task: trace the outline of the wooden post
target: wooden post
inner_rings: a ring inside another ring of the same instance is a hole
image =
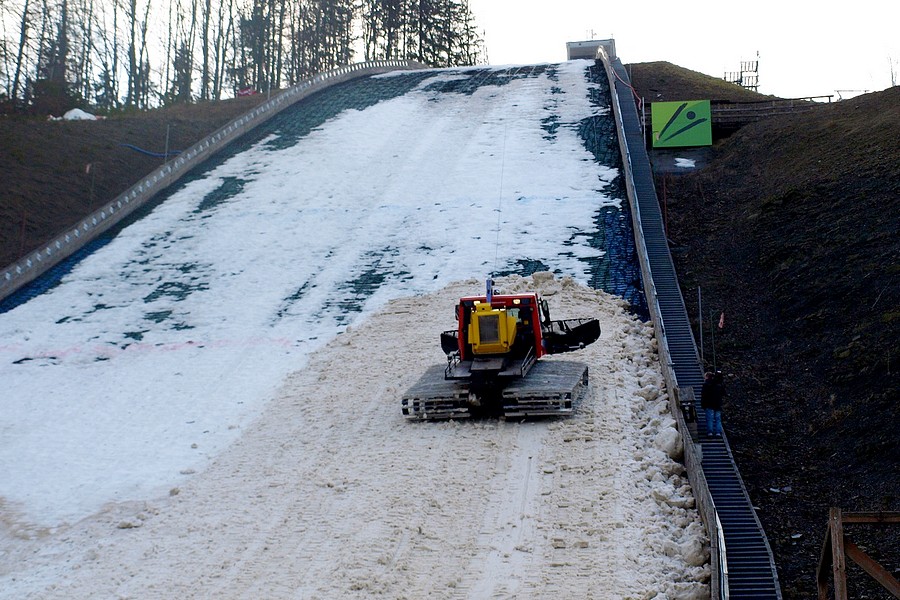
[[[831,507],[829,514],[829,527],[831,535],[832,561],[832,570],[834,578],[834,596],[835,600],[848,600],[846,580],[846,571],[843,534],[843,525],[841,517],[841,508]]]
[[[821,552],[816,574],[818,595],[818,600],[829,600],[828,589],[830,577],[832,550],[830,520],[826,526],[825,538]]]
[[[897,598],[900,598],[900,582],[888,571],[877,562],[870,557],[854,543],[846,539],[844,544],[847,555],[865,571],[887,590]]]
[[[817,587],[819,600],[828,600],[829,571],[834,578],[834,600],[847,600],[848,596],[846,576],[846,556],[852,560],[895,597],[900,599],[900,582],[886,569],[868,555],[849,539],[844,536],[843,523],[870,524],[881,525],[900,524],[900,512],[884,512],[874,513],[858,512],[842,513],[841,508],[830,508],[828,524],[817,570]]]

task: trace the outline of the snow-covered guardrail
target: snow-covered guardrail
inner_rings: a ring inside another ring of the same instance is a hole
[[[426,66],[414,61],[398,60],[381,60],[347,65],[309,78],[279,93],[257,107],[193,145],[84,219],[76,225],[0,272],[0,300],[4,299],[60,262],[112,227],[189,171],[242,135],[305,97],[329,87],[355,78],[398,70],[420,69]]]

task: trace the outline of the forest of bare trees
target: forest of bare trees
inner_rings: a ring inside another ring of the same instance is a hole
[[[240,93],[265,92],[295,84],[310,75],[359,60],[410,59],[432,66],[470,65],[485,62],[483,42],[467,0],[0,0],[0,112],[23,111],[56,115],[73,106],[103,111],[146,108],[174,103],[227,98]]]

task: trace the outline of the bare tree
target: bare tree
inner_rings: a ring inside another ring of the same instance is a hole
[[[95,102],[102,108],[110,109],[119,107],[119,86],[118,82],[119,60],[118,26],[119,2],[112,2],[112,16],[105,12],[100,17],[99,29],[107,34],[100,36],[100,46],[98,50],[98,58],[100,69],[96,80],[93,85]]]
[[[228,42],[232,38],[231,34],[234,27],[234,4],[233,0],[228,0],[226,5],[225,1],[220,1],[218,7],[217,30],[214,49],[215,63],[214,69],[212,98],[216,99],[220,99],[222,94],[226,68],[228,48],[231,47]]]
[[[129,28],[129,33],[127,53],[128,62],[127,81],[127,93],[125,101],[125,106],[133,106],[137,104],[137,100],[140,74],[139,73],[138,41],[139,19],[137,0],[125,0],[125,15]]]
[[[76,17],[73,21],[77,42],[73,59],[74,89],[78,97],[87,100],[92,97],[93,64],[95,52],[94,27],[95,23],[94,10],[94,0],[76,0]]]
[[[69,0],[63,0],[57,5],[52,5],[45,0],[42,5],[41,22],[42,20],[41,35],[38,40],[39,50],[36,68],[30,91],[33,108],[39,113],[60,114],[78,103],[78,99],[69,84],[70,40],[70,23]]]
[[[88,101],[106,108],[143,108],[156,104],[222,98],[230,87],[236,90],[250,86],[262,92],[353,61],[358,41],[366,59],[411,58],[436,66],[475,63],[483,54],[483,46],[475,28],[468,0],[172,0],[164,5],[150,0],[0,0],[0,9],[5,11],[4,27],[17,24],[13,36],[4,31],[0,44],[0,77],[8,96],[29,106],[37,93],[45,95],[55,85],[60,96]],[[159,48],[149,42],[159,39]]]
[[[142,6],[135,0],[124,0],[124,14],[128,28],[127,51],[127,91],[125,101],[127,107],[145,108],[149,105],[150,91],[150,66],[148,52],[148,35],[150,4],[149,0]]]
[[[13,79],[11,94],[11,98],[15,100],[19,99],[21,78],[26,58],[25,53],[28,40],[28,34],[31,23],[30,6],[29,0],[25,0],[21,13],[20,26],[20,33],[18,49],[16,56],[15,73]]]
[[[470,9],[468,0],[418,0],[417,18],[415,26],[414,53],[407,51],[407,56],[433,66],[451,66],[473,64],[483,55],[483,43],[474,25],[474,17]]]
[[[181,103],[193,101],[194,53],[194,46],[197,36],[198,0],[191,0],[188,12],[180,0],[176,0],[170,8],[169,31],[168,35],[166,72],[164,79],[166,89],[163,98],[164,103]]]
[[[200,18],[201,52],[200,81],[200,93],[199,95],[201,100],[208,100],[210,96],[210,86],[211,82],[210,65],[210,30],[212,23],[212,4],[211,0],[203,0]]]
[[[410,0],[364,0],[361,8],[359,17],[362,21],[362,26],[365,60],[388,59],[397,59],[403,55],[404,27],[407,20],[407,8]]]

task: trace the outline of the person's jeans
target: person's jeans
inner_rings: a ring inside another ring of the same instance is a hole
[[[707,408],[705,409],[707,434],[710,436],[721,434],[721,411]]]

